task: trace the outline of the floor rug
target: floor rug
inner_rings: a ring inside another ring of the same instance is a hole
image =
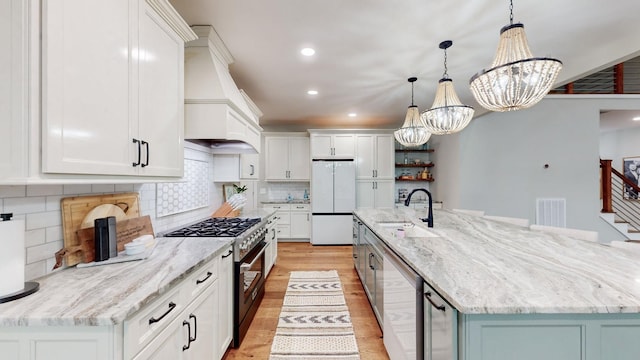
[[[271,350],[270,360],[351,360],[360,359],[359,353],[348,309],[345,300],[340,280],[336,270],[328,271],[295,271],[291,273]]]

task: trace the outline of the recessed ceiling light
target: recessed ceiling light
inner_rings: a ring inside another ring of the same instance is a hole
[[[304,48],[301,50],[301,54],[305,56],[313,56],[315,54],[315,50],[311,48]]]
[[[358,115],[355,113],[349,113],[348,116],[351,117],[355,117]]]
[[[640,121],[640,116],[636,117],[635,117],[631,120],[636,121]]]
[[[318,93],[318,91],[316,90],[308,90],[307,93],[309,95],[317,95]]]

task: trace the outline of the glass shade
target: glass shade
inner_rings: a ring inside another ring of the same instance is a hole
[[[522,24],[512,24],[502,28],[497,52],[490,69],[474,75],[470,80],[470,89],[476,100],[480,105],[489,110],[501,112],[528,108],[539,102],[551,89],[562,67],[562,62],[556,59],[548,58],[535,58],[531,53]]]
[[[442,78],[439,82],[432,108],[422,113],[421,118],[429,132],[436,135],[452,134],[460,131],[466,127],[472,119],[474,112],[472,107],[462,104],[455,91],[452,80],[448,78]]]
[[[404,123],[400,129],[394,131],[394,136],[397,141],[404,146],[409,147],[416,147],[422,145],[428,141],[431,135],[427,130],[420,117],[419,111],[417,106],[413,105],[408,108]]]

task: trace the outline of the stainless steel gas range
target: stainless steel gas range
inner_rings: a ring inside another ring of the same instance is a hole
[[[165,237],[200,237],[225,238],[234,237],[233,251],[234,265],[234,333],[233,346],[237,348],[246,334],[250,324],[264,295],[265,271],[265,251],[266,247],[265,236],[267,232],[266,222],[259,218],[210,218],[170,232],[163,235]]]

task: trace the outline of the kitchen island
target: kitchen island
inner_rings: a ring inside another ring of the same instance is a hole
[[[434,210],[434,228],[428,228],[419,220],[425,210],[401,209],[357,209],[354,215],[383,242],[389,250],[424,279],[425,289],[430,287],[458,312],[452,341],[456,343],[456,358],[463,359],[640,359],[640,274],[637,259],[622,250],[565,236],[533,231],[527,228],[445,210]],[[412,231],[408,229],[405,238],[396,237],[396,229],[385,224],[409,222],[421,230],[411,237]]]

